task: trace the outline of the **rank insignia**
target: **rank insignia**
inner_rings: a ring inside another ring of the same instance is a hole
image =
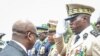
[[[93,36],[97,37],[98,35],[99,37],[99,33],[97,31],[93,30],[90,32]]]
[[[88,33],[85,33],[83,36],[84,41],[88,36]]]

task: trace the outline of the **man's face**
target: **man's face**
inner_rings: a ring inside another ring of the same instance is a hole
[[[47,32],[41,32],[43,33],[39,33],[39,36],[40,40],[44,41],[43,40],[47,37]]]
[[[53,35],[56,34],[54,33],[56,32],[52,32],[48,33],[48,41],[52,44],[56,43],[54,41]]]
[[[36,33],[30,33],[28,38],[31,40],[29,41],[30,43],[29,42],[30,48],[28,49],[31,49],[35,43],[37,38],[37,37]]]
[[[96,27],[99,32],[100,30],[100,22],[96,24]]]
[[[70,20],[70,26],[73,32],[76,34],[80,33],[80,31],[82,27],[81,27],[83,23],[82,21],[82,17],[78,16]]]

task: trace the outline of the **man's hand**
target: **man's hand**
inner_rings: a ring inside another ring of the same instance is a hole
[[[56,30],[56,34],[55,34],[57,38],[62,36],[66,31],[66,26],[67,26],[64,19],[60,20],[59,19]]]

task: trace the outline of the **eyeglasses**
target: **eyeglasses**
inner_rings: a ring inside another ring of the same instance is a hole
[[[30,31],[23,31],[15,29],[13,29],[13,31],[24,34],[26,34],[30,32],[30,33],[36,35],[34,36],[38,37],[38,34],[34,32]]]
[[[38,34],[37,33],[31,32],[33,34],[37,37],[38,37]]]

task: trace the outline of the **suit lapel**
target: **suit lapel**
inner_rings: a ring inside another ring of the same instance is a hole
[[[23,47],[22,49],[19,45],[12,41],[11,41],[7,44],[15,48],[25,56],[29,56],[28,55],[23,49]]]

